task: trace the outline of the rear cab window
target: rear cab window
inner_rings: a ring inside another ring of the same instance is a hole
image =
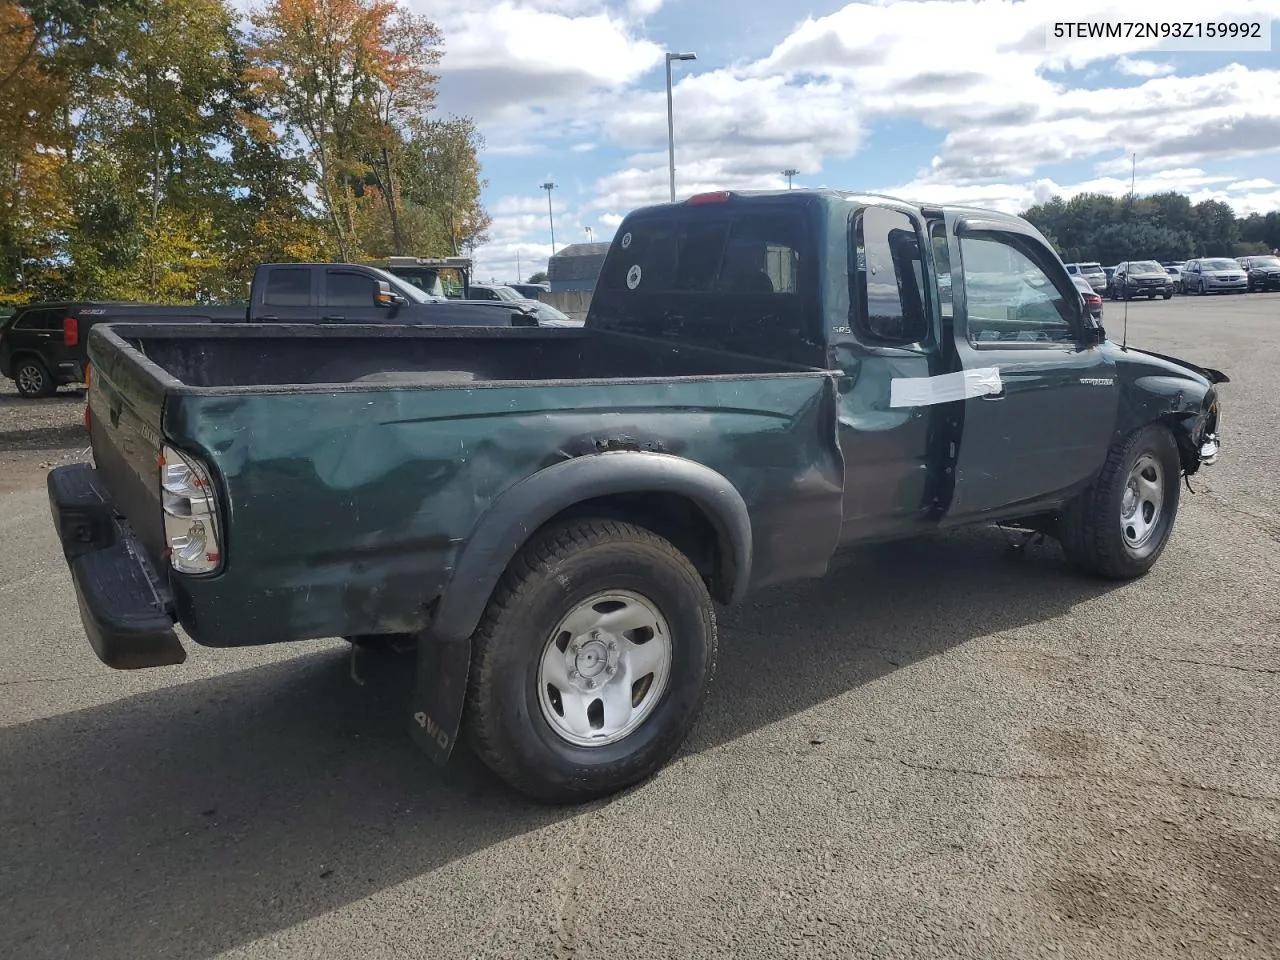
[[[305,268],[274,268],[269,271],[263,301],[265,305],[281,307],[305,307],[311,305],[311,271]]]
[[[669,338],[714,348],[806,364],[821,363],[822,319],[818,303],[818,268],[807,215],[797,204],[734,199],[722,204],[666,208],[633,216],[623,223],[598,280],[592,307],[594,325],[629,333]]]

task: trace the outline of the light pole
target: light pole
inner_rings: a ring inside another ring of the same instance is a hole
[[[551,237],[552,257],[555,253],[554,224],[552,210],[551,191],[557,187],[557,184],[548,181],[541,184],[541,188],[547,191],[548,197],[548,211]]]
[[[788,181],[788,190],[792,189],[792,178],[800,172],[792,167],[782,171],[782,175],[786,176]]]
[[[593,229],[588,225],[585,229],[588,239],[588,243],[591,243],[593,240]]]
[[[675,185],[674,134],[672,97],[672,61],[696,61],[696,54],[691,52],[683,53],[667,53],[665,56],[669,146],[670,201],[674,203],[676,198]]]

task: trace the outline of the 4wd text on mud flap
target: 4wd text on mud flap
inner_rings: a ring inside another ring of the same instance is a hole
[[[427,731],[428,735],[436,741],[441,750],[447,750],[449,745],[449,736],[438,724],[423,712],[416,712],[414,716],[415,721],[423,728]]]

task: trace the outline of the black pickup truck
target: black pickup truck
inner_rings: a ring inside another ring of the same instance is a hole
[[[537,326],[531,314],[511,305],[475,300],[459,300],[429,293],[407,280],[377,267],[337,263],[283,263],[259,265],[251,284],[248,322],[305,323],[309,322],[400,325],[417,324],[468,326]]]
[[[363,265],[323,263],[261,264],[255,271],[248,304],[192,306],[143,304],[123,302],[43,302],[21,307],[14,316],[0,323],[0,374],[13,379],[21,396],[32,399],[51,396],[59,386],[84,382],[89,329],[100,323],[335,323],[470,326],[541,326],[535,311],[514,304],[451,299],[426,293],[413,284],[384,270]]]
[[[197,644],[219,647],[341,636],[365,646],[396,636],[418,642],[411,729],[422,746],[442,762],[464,728],[480,756],[514,787],[548,802],[582,801],[635,783],[663,765],[683,740],[702,703],[718,648],[714,602],[730,604],[762,585],[823,574],[839,547],[997,521],[1054,536],[1077,568],[1106,578],[1138,578],[1155,563],[1172,534],[1183,478],[1217,459],[1221,373],[1108,341],[1045,239],[1024,220],[977,209],[912,206],[886,197],[802,191],[704,195],[633,212],[613,239],[583,329],[474,329],[340,326],[111,326],[93,331],[89,418],[95,463],[52,470],[48,494],[92,649],[117,669],[179,664],[186,656],[176,624]]]

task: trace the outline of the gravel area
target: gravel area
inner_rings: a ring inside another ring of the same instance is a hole
[[[0,493],[21,489],[41,480],[50,467],[88,459],[89,445],[83,426],[84,390],[79,388],[63,387],[51,398],[30,401],[19,396],[12,380],[0,376]]]

